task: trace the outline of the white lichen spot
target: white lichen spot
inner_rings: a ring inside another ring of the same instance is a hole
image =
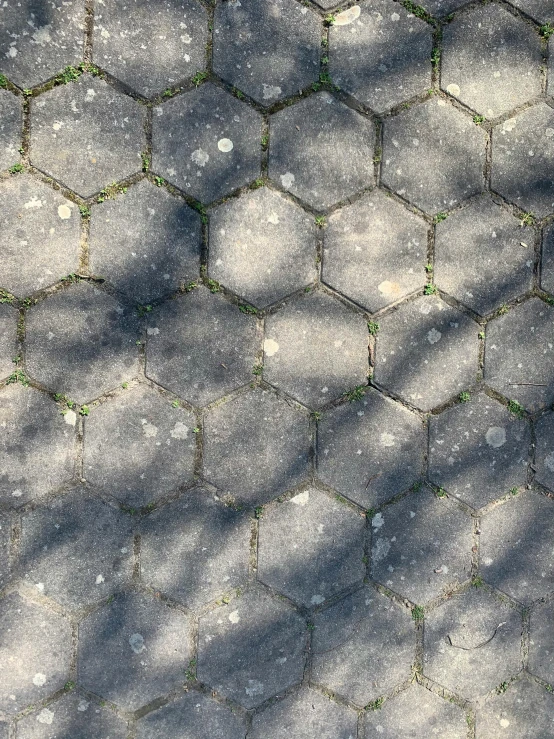
[[[50,33],[51,26],[48,24],[41,27],[37,28],[33,34],[33,40],[38,44],[42,46],[52,41]]]
[[[77,707],[77,711],[82,712],[86,712],[90,704],[86,700],[82,699],[79,703]]]
[[[389,540],[385,538],[379,538],[376,542],[372,549],[372,557],[374,562],[379,561],[386,557],[391,548],[391,544]]]
[[[69,206],[65,204],[61,204],[58,208],[58,215],[62,220],[66,220],[70,218],[71,218],[71,210]]]
[[[378,284],[378,289],[381,294],[388,296],[395,296],[401,294],[401,287],[399,283],[386,280]]]
[[[394,446],[395,442],[395,439],[394,435],[388,432],[382,432],[380,436],[381,445],[385,447],[390,447]]]
[[[372,526],[374,529],[378,529],[382,527],[384,524],[384,519],[382,513],[378,512],[380,513],[376,513],[372,519]]]
[[[279,218],[277,214],[273,213],[271,213],[268,217],[267,221],[272,224],[275,225],[279,224]]]
[[[15,489],[12,493],[12,497],[21,497],[23,493],[21,489]]]
[[[550,452],[545,458],[545,465],[550,471],[554,472],[554,451]]]
[[[96,91],[92,88],[88,88],[85,97],[85,102],[89,102],[93,101],[96,96]]]
[[[390,15],[392,21],[397,22],[399,19],[400,21],[400,15],[397,13],[395,12]]]
[[[41,208],[43,204],[41,200],[35,196],[33,196],[29,201],[24,204],[24,208],[26,209],[30,209]]]
[[[545,129],[545,135],[550,138],[554,136],[554,129],[549,127]]]
[[[245,688],[245,691],[248,696],[252,697],[256,695],[263,695],[264,689],[264,685],[260,681],[254,680],[248,680],[248,687]]]
[[[42,593],[44,592],[44,583],[41,582],[36,584],[36,587],[39,592]]]
[[[77,420],[77,416],[76,412],[72,410],[68,410],[64,415],[64,419],[66,424],[73,426],[75,426]]]
[[[279,349],[279,344],[272,339],[266,339],[263,346],[264,350],[264,354],[269,357],[275,355]]]
[[[155,327],[148,327],[147,330],[147,335],[157,335],[160,333],[159,328]]]
[[[138,633],[133,633],[129,638],[129,644],[132,650],[135,654],[139,654],[143,652],[146,648],[144,643],[144,639],[142,635]]]
[[[15,46],[11,46],[6,53],[6,57],[11,58],[13,58],[17,56],[18,51]]]
[[[227,153],[231,151],[234,147],[234,145],[232,141],[228,138],[223,138],[218,141],[218,149],[222,152]]]
[[[305,491],[291,498],[290,502],[296,505],[305,506],[309,501],[309,491]]]
[[[33,678],[32,681],[35,686],[43,686],[46,682],[46,676],[42,673],[36,673]]]
[[[240,620],[240,618],[238,610],[234,610],[236,611],[231,612],[228,617],[229,621],[234,624],[238,623]]]
[[[515,127],[517,123],[516,119],[514,118],[510,118],[505,121],[502,125],[502,132],[511,132]]]
[[[281,182],[283,187],[286,188],[290,188],[293,184],[295,180],[295,178],[293,174],[289,172],[288,172],[283,175],[280,176]]]
[[[506,441],[506,432],[503,427],[499,427],[493,426],[488,429],[485,436],[487,444],[493,448],[498,448],[504,445]]]
[[[427,333],[427,339],[430,344],[434,344],[438,342],[441,338],[442,336],[441,332],[434,328]]]
[[[170,434],[172,438],[178,439],[182,440],[187,438],[189,429],[183,422],[176,422],[175,426],[171,429]]]
[[[181,42],[188,45],[189,44],[192,42],[192,37],[188,34],[184,34],[180,36],[180,38]]]
[[[360,16],[361,12],[361,8],[357,5],[356,5],[336,15],[332,25],[341,26],[348,25],[356,20]]]
[[[324,596],[320,595],[321,594],[317,594],[311,597],[311,604],[316,605],[323,603],[325,599]]]
[[[98,585],[102,583],[106,581],[105,580],[102,574],[100,574],[96,576],[95,584]]]
[[[274,98],[278,96],[282,93],[282,89],[278,86],[268,85],[264,83],[263,86],[263,99],[270,99]]]
[[[192,152],[191,159],[197,166],[204,167],[209,160],[209,154],[200,148]]]
[[[49,725],[53,723],[54,716],[54,712],[44,707],[37,716],[37,721],[40,723]]]
[[[142,427],[143,434],[147,437],[155,437],[158,432],[158,428],[154,425],[147,421],[147,419],[141,419]]]
[[[54,129],[52,130],[58,131],[61,129],[62,125],[62,123],[60,122],[55,122],[52,127]]]
[[[507,728],[510,724],[510,722],[506,719],[502,718],[504,719],[500,719],[500,722],[499,722],[502,728]]]
[[[453,83],[449,85],[448,85],[446,89],[448,93],[456,97],[460,95],[460,88],[457,84]]]

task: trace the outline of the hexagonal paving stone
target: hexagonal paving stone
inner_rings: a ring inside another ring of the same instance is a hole
[[[303,690],[271,706],[261,713],[255,714],[252,726],[251,739],[286,739],[293,736],[297,739],[352,739],[356,734],[356,714],[345,706],[336,703],[321,694],[311,690]]]
[[[31,132],[32,164],[57,179],[83,197],[89,197],[114,181],[122,179],[141,170],[140,152],[144,147],[143,123],[144,115],[143,106],[117,91],[100,78],[83,75],[76,81],[53,89],[44,94],[34,105]]]
[[[441,87],[472,109],[490,119],[495,118],[521,105],[541,93],[541,70],[542,56],[539,37],[535,29],[515,17],[500,6],[492,5],[474,8],[469,12],[457,15],[453,22],[444,26],[441,74]]]
[[[519,420],[504,407],[484,394],[477,394],[468,402],[457,405],[430,420],[429,478],[433,482],[477,509],[507,493],[511,488],[524,485],[527,479],[527,467],[529,455],[530,433],[529,426],[525,421]]]
[[[311,488],[295,495],[283,503],[277,503],[265,512],[260,522],[258,553],[258,577],[266,584],[306,607],[317,606],[338,592],[363,579],[366,570],[363,562],[365,518],[339,501],[333,500],[318,490]]]
[[[487,582],[517,600],[527,603],[554,591],[554,550],[552,544],[554,540],[554,501],[536,493],[526,493],[496,508],[481,520],[480,555],[483,576]]]
[[[0,513],[0,590],[7,583],[10,573],[9,550],[11,535],[11,520],[9,514],[5,513]]]
[[[19,160],[19,154],[18,150],[21,143],[22,113],[20,99],[7,90],[0,89],[0,115],[1,119],[0,128],[0,170],[6,169],[15,163]]]
[[[0,189],[4,209],[0,218],[0,237],[2,241],[3,258],[0,267],[0,283],[2,287],[22,297],[56,283],[63,277],[78,270],[80,250],[80,216],[77,206],[47,185],[28,175],[18,175],[2,182]]]
[[[321,480],[365,508],[375,507],[406,489],[419,478],[423,471],[426,436],[422,422],[404,407],[370,388],[361,403],[345,403],[323,415],[318,428],[318,474]]]
[[[387,692],[397,685],[409,679],[415,654],[415,636],[410,612],[372,589],[362,588],[315,617],[315,628],[313,636],[313,657],[312,678],[315,682],[362,707]]]
[[[439,736],[443,739],[467,739],[467,725],[465,715],[459,707],[453,704],[415,683],[412,687],[396,696],[384,704],[381,710],[367,712],[365,718],[366,735],[370,737],[377,736],[387,739],[409,739],[417,736],[424,737]]]
[[[27,349],[26,354],[26,363],[29,374],[40,382],[80,403],[90,400],[132,378],[138,371],[137,350],[136,343],[138,336],[137,320],[130,310],[119,305],[113,297],[86,282],[79,282],[51,296],[28,312],[26,324]]]
[[[267,381],[288,392],[305,404],[316,407],[322,406],[336,398],[348,389],[367,382],[368,366],[368,334],[365,320],[322,291],[302,297],[266,318],[264,349],[264,375]]]
[[[550,602],[538,604],[531,613],[531,619],[529,653],[529,671],[551,684],[554,683],[554,633],[552,629],[554,614],[554,603],[551,599]]]
[[[424,659],[423,674],[468,700],[476,700],[522,670],[520,648],[522,625],[522,614],[496,598],[486,590],[472,586],[466,593],[452,595],[451,599],[426,616],[424,638]]]
[[[536,424],[536,457],[535,461],[536,471],[536,480],[554,492],[554,414],[550,413],[542,417]]]
[[[261,170],[261,115],[223,90],[207,83],[154,109],[153,126],[153,166],[154,171],[194,197],[206,203],[216,200],[259,177]]]
[[[506,397],[517,401],[530,411],[535,411],[554,402],[554,308],[537,298],[532,298],[487,325],[484,376],[485,382]]]
[[[200,216],[181,200],[173,197],[163,188],[156,188],[145,180],[114,200],[108,200],[92,210],[89,241],[89,263],[92,274],[103,276],[119,290],[125,293],[138,303],[144,305],[179,288],[183,283],[187,283],[198,276],[200,264],[201,232]]]
[[[192,481],[196,446],[196,439],[192,430],[196,424],[194,416],[186,409],[173,407],[171,400],[146,386],[140,385],[94,409],[86,420],[83,472],[89,482],[129,506],[138,507],[146,505]]]
[[[512,4],[520,9],[539,23],[546,23],[554,18],[554,2],[551,0],[512,0]]]
[[[256,591],[250,591],[238,599],[201,617],[199,624],[198,659],[197,678],[225,696],[232,699],[247,708],[254,708],[272,696],[301,681],[304,667],[304,652],[307,631],[305,621],[289,606]]]
[[[483,197],[437,224],[435,232],[435,251],[434,280],[439,287],[471,308],[481,315],[486,315],[512,299],[532,289],[534,260],[532,252],[534,235],[531,231],[522,231],[520,223],[507,212],[487,197]]]
[[[437,297],[424,296],[401,306],[381,319],[377,343],[375,381],[396,393],[403,399],[423,410],[428,410],[446,401],[458,392],[472,385],[476,381],[478,352],[477,338],[480,327],[464,314],[451,307]]]
[[[542,289],[551,293],[554,294],[554,228],[550,227],[545,233],[543,242],[541,270],[541,285]]]
[[[325,92],[321,92],[286,108],[271,116],[270,124],[269,175],[275,182],[314,208],[322,210],[366,187],[374,184],[373,153],[375,131],[372,122]]]
[[[68,0],[59,5],[48,3],[27,1],[23,4],[7,4],[0,10],[0,56],[2,60],[0,70],[13,82],[22,88],[29,88],[47,80],[67,65],[78,63],[82,59],[85,25],[85,0]]]
[[[207,40],[207,14],[202,5],[194,0],[166,0],[153,6],[149,0],[134,0],[130,6],[106,3],[96,10],[94,17],[93,61],[98,65],[146,97],[150,97],[168,87],[190,78],[205,67],[205,47]]]
[[[372,518],[373,533],[371,555],[371,574],[374,579],[416,603],[422,604],[450,590],[470,577],[471,568],[472,524],[470,517],[445,500],[439,500],[429,489],[425,488],[412,494]]]
[[[141,574],[144,581],[152,587],[158,589],[191,607],[196,608],[243,584],[248,574],[250,535],[250,521],[248,517],[219,502],[214,495],[203,489],[186,492],[178,501],[168,505],[146,517],[142,522],[141,555]]]
[[[252,0],[242,0],[242,2],[229,2],[217,5],[215,13],[213,60],[214,72],[262,104],[267,106],[282,98],[292,95],[318,79],[321,36],[321,26],[317,15],[293,0],[273,0],[263,3]]]
[[[64,417],[51,399],[44,394],[17,384],[12,384],[2,390],[0,408],[0,500],[7,504],[20,505],[49,492],[70,480],[73,473],[75,439],[73,427],[77,416],[71,411]]]
[[[541,686],[524,677],[509,686],[506,692],[495,697],[482,708],[477,715],[476,725],[478,739],[497,739],[501,736],[505,739],[542,739],[551,735],[554,722],[554,697]]]
[[[220,295],[212,294],[202,287],[179,299],[168,302],[149,315],[146,375],[196,405],[205,405],[223,396],[232,390],[250,381],[257,351],[260,345],[255,318],[240,312],[237,306],[230,304]]]
[[[316,279],[316,240],[314,219],[281,195],[267,188],[252,192],[247,192],[237,200],[232,200],[218,207],[213,213],[210,220],[209,271],[210,276],[258,307],[263,307],[284,297]]]
[[[0,377],[6,377],[12,373],[15,368],[13,360],[17,353],[17,328],[18,314],[16,310],[6,303],[1,303],[2,298],[0,293]]]
[[[102,739],[106,736],[110,739],[127,739],[128,733],[127,722],[108,709],[100,707],[77,694],[72,693],[53,703],[26,716],[17,723],[18,736],[22,739],[53,739],[53,737],[71,737],[71,739]]]
[[[0,711],[10,714],[18,713],[27,706],[39,702],[63,687],[68,677],[71,654],[71,629],[69,623],[62,617],[23,599],[15,592],[0,599],[0,664],[3,676],[0,688]]]
[[[524,210],[543,218],[554,211],[554,180],[551,175],[554,164],[554,110],[541,102],[494,127],[492,134],[492,155],[491,188]]]
[[[370,311],[374,312],[420,288],[425,281],[424,267],[426,262],[427,240],[427,227],[423,221],[378,190],[352,204],[335,212],[328,218],[328,225],[324,232],[323,280]]]
[[[267,502],[300,483],[309,473],[310,440],[307,416],[270,392],[255,390],[216,408],[204,418],[204,476],[224,493],[253,504]]]
[[[242,719],[222,705],[197,692],[188,692],[185,696],[148,714],[137,722],[137,739],[244,739],[245,733],[245,727]]]
[[[84,688],[117,704],[127,711],[133,711],[170,691],[183,682],[190,655],[190,621],[182,612],[141,594],[131,593],[117,598],[82,621],[79,630],[80,637],[78,670],[80,683]]]
[[[484,190],[483,168],[485,163],[486,133],[468,117],[441,99],[434,97],[424,103],[417,105],[386,121],[384,128],[382,176],[383,183],[423,210],[430,214],[449,209],[465,199]]]
[[[37,508],[25,515],[22,522],[19,562],[26,585],[70,608],[77,609],[101,600],[120,588],[123,583],[131,578],[132,570],[133,536],[130,518],[99,500],[83,495],[83,490],[78,488],[68,496],[57,498],[46,506]]]
[[[329,33],[329,70],[334,83],[377,112],[383,112],[429,88],[431,84],[431,62],[432,40],[430,27],[401,6],[394,4],[389,0],[379,0],[375,2],[364,2],[355,8],[337,15]]]

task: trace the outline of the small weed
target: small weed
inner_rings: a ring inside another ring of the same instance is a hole
[[[184,290],[186,293],[190,292],[195,289],[198,285],[196,281],[192,281],[184,285]]]
[[[323,228],[326,224],[326,220],[325,216],[321,215],[315,217],[315,223],[317,227]]]
[[[478,338],[482,340],[486,339],[485,338],[485,332],[483,331],[478,333]]]
[[[501,694],[505,693],[509,686],[509,682],[503,681],[496,689],[497,694]]]
[[[425,265],[425,270],[427,274],[432,274],[434,270],[433,265],[429,264]]]
[[[123,187],[114,182],[102,190],[101,190],[96,202],[101,203],[108,199],[113,199],[119,194],[125,194],[127,191],[127,187]]]
[[[269,142],[269,135],[267,134],[263,134],[261,138],[261,141],[262,149],[265,150],[268,148]]]
[[[142,171],[144,172],[148,172],[150,165],[150,160],[147,153],[142,151],[141,155],[142,165]]]
[[[339,502],[343,504],[348,504],[348,503],[347,499],[343,496],[339,494],[335,494],[335,499]]]
[[[255,517],[257,520],[261,519],[263,515],[264,507],[265,506],[261,505],[255,508],[254,513]]]
[[[554,306],[554,298],[553,298],[549,296],[543,296],[543,299],[548,305],[553,306]]]
[[[504,304],[502,304],[498,309],[496,313],[497,316],[501,316],[506,314],[507,312],[508,314],[509,309],[508,305]]]
[[[189,661],[189,662],[188,666],[185,672],[186,679],[190,681],[194,681],[196,678],[195,670],[197,662],[194,658]]]
[[[128,382],[123,382],[121,387],[124,389],[127,389],[128,387]]]
[[[321,84],[318,82],[313,82],[311,88],[312,86],[312,90],[315,92],[319,91],[321,87]]]
[[[468,403],[471,397],[469,392],[467,391],[463,391],[459,394],[458,398],[461,403]]]
[[[29,97],[33,95],[33,93],[32,89],[26,88],[23,91],[24,96]]]
[[[368,520],[372,520],[375,515],[377,511],[377,509],[373,508],[371,508],[367,510],[365,515]]]
[[[316,627],[315,628],[315,624],[311,622],[308,622],[307,625],[308,630],[310,631],[314,631]]]
[[[408,11],[408,12],[421,19],[427,21],[428,21],[432,18],[423,7],[414,3],[409,0],[404,0],[403,5]]]
[[[437,491],[435,493],[436,497],[441,498],[445,498],[446,496],[446,491],[441,487],[439,487]]]
[[[252,373],[256,376],[261,376],[263,372],[263,366],[258,364],[253,366]]]
[[[512,496],[516,496],[518,493],[518,488],[516,487],[512,487],[509,492],[510,492]]]
[[[209,221],[208,220],[205,206],[199,203],[197,203],[192,206],[200,215],[202,223],[205,224]]]
[[[315,411],[310,414],[310,415],[313,420],[317,421],[321,420],[322,416],[321,412]]]
[[[329,27],[334,24],[334,23],[336,19],[335,15],[331,13],[331,14],[326,15],[324,19],[324,26]]]
[[[7,378],[6,383],[7,384],[21,383],[25,387],[29,387],[29,382],[26,376],[22,370],[16,370]]]
[[[319,76],[319,82],[322,84],[332,84],[331,75],[327,72],[321,72]]]
[[[382,149],[381,147],[377,147],[376,152],[372,160],[374,164],[381,162],[382,158]]]
[[[141,346],[142,344],[141,340],[136,340],[135,344],[138,346]]]
[[[368,327],[369,333],[374,336],[376,336],[378,332],[380,327],[378,322],[373,321],[369,321],[367,325]]]
[[[156,176],[154,179],[156,186],[161,187],[166,183],[165,179],[159,176]]]
[[[411,610],[412,619],[417,623],[421,622],[424,618],[424,608],[421,606],[417,605]]]
[[[472,586],[476,588],[480,588],[484,585],[484,581],[480,575],[476,575],[472,580]]]
[[[79,206],[79,211],[82,217],[85,218],[90,218],[91,214],[91,209],[87,206]]]
[[[174,400],[172,403],[172,407],[175,408],[179,408],[180,406],[180,404],[178,400]]]
[[[422,488],[422,482],[420,481],[416,481],[412,486],[412,491],[417,492]]]
[[[448,217],[447,213],[443,212],[439,212],[434,216],[433,221],[434,224],[437,224],[443,221]]]
[[[193,427],[193,433],[197,434],[200,433],[200,429],[199,427],[195,427],[194,429]]]
[[[16,163],[10,167],[8,171],[12,174],[20,173],[20,172],[24,171],[24,166],[20,163]]]
[[[238,99],[243,100],[245,99],[245,97],[244,93],[237,88],[235,87],[233,87],[233,92]]]
[[[434,47],[432,51],[431,58],[432,65],[435,67],[439,64],[440,60],[440,51],[438,47]]]
[[[257,315],[258,311],[255,307],[245,304],[241,304],[238,306],[240,311],[245,314],[256,315]]]
[[[552,684],[547,684],[546,683],[545,688],[549,693],[554,693],[554,686],[550,685]]]
[[[260,188],[264,186],[264,181],[262,178],[258,178],[252,183],[251,188],[252,189],[256,189]]]
[[[92,76],[96,76],[98,77],[102,75],[101,70],[97,67],[96,66],[91,64],[87,64],[86,66],[85,64],[84,70],[91,74]]]
[[[366,555],[365,554],[362,558],[362,563],[366,565],[369,563],[369,557]]]
[[[220,286],[219,282],[210,278],[206,278],[206,284],[209,289],[211,293],[216,293],[220,291]]]
[[[327,65],[329,61],[329,60],[328,56],[324,56],[321,58],[321,62],[323,65]]]
[[[193,77],[191,81],[194,85],[198,87],[200,84],[206,80],[208,76],[208,72],[204,71],[198,71]]]
[[[7,88],[7,78],[2,74],[0,74],[0,88]]]
[[[353,402],[361,400],[365,396],[366,390],[364,386],[358,386],[352,390],[345,393],[344,396],[349,402]]]
[[[89,416],[90,412],[90,410],[88,406],[86,405],[82,405],[78,413],[82,416]]]
[[[381,709],[384,703],[384,699],[385,698],[381,697],[367,704],[366,709],[367,710],[375,711]]]
[[[547,23],[543,25],[542,25],[539,30],[542,37],[546,39],[549,39],[554,33],[554,27],[551,23]]]
[[[437,293],[438,292],[437,287],[433,284],[430,283],[424,286],[424,295],[433,295]]]
[[[54,79],[57,84],[66,84],[73,81],[77,80],[82,75],[83,71],[82,69],[71,66],[66,66],[64,70]]]
[[[67,692],[73,691],[75,687],[75,683],[72,681],[67,681],[64,685],[64,690]]]
[[[21,360],[21,355],[20,357],[19,355],[12,358],[12,362],[17,365],[19,364]]]
[[[474,116],[473,117],[473,121],[476,125],[480,125],[486,121],[486,119],[484,116],[480,115],[476,115]]]
[[[15,299],[15,297],[6,291],[2,289],[0,289],[0,304],[4,303],[11,304],[12,304]]]
[[[508,409],[512,414],[521,419],[525,417],[525,412],[523,407],[516,401],[510,400],[508,403]]]
[[[143,317],[152,311],[152,305],[148,305],[144,306],[142,305],[138,305],[136,309],[139,317]]]
[[[167,88],[163,93],[163,97],[167,97],[169,98],[174,96],[179,90],[179,89],[174,90],[170,88]]]
[[[522,216],[520,223],[521,226],[530,226],[534,225],[535,221],[535,216],[531,213],[524,213]]]

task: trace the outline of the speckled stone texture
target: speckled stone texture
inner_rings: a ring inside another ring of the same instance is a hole
[[[536,436],[537,440],[536,447],[536,480],[554,493],[554,413],[547,413],[540,419],[536,425]]]
[[[0,303],[0,376],[6,377],[11,374],[15,368],[13,360],[17,353],[16,331],[18,318],[16,310],[7,303]]]
[[[506,692],[496,696],[477,714],[476,725],[479,737],[483,739],[495,739],[499,736],[510,737],[526,737],[526,739],[541,739],[551,733],[554,720],[554,696],[543,688],[530,680],[524,678],[509,686]]]
[[[21,145],[22,111],[19,98],[6,90],[0,89],[0,114],[1,118],[0,127],[0,170],[4,170],[16,163],[19,159],[19,154],[18,149]]]
[[[543,242],[541,280],[541,285],[542,289],[554,295],[554,229],[551,227],[546,230]]]

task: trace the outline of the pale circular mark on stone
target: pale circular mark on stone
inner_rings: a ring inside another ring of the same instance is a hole
[[[58,208],[58,214],[61,219],[66,220],[70,218],[71,218],[71,210],[68,205],[64,204],[61,204]]]
[[[275,225],[279,224],[279,218],[277,214],[273,213],[271,213],[268,217],[267,221],[272,224]]]
[[[385,524],[384,519],[382,513],[377,513],[372,519],[372,527],[376,529],[382,528],[381,527]]]
[[[349,24],[353,22],[360,16],[361,12],[361,8],[356,5],[336,15],[332,25],[339,26],[344,26]]]
[[[395,442],[395,439],[394,435],[388,432],[384,432],[382,433],[381,434],[380,439],[382,446],[386,447],[390,447],[394,446]]]
[[[231,151],[234,147],[233,143],[230,139],[226,138],[223,138],[218,141],[218,149],[222,152],[226,153]]]
[[[454,96],[459,96],[460,92],[460,88],[457,84],[453,83],[449,85],[448,85],[446,89],[448,93]]]
[[[139,654],[145,650],[146,648],[144,643],[144,639],[142,635],[138,633],[133,633],[129,638],[129,644],[132,650],[135,654]]]
[[[279,344],[272,339],[266,339],[264,342],[264,353],[269,357],[275,355],[279,349]]]
[[[240,618],[238,610],[234,610],[236,611],[231,612],[228,617],[229,621],[234,624],[238,623],[240,620]]]
[[[430,344],[434,344],[438,342],[441,338],[442,336],[441,332],[434,328],[427,333],[427,339]]]
[[[263,84],[263,99],[270,99],[274,98],[278,96],[282,93],[282,89],[278,86]]]
[[[34,685],[39,686],[43,686],[46,682],[46,676],[42,673],[36,673],[33,678],[32,681]]]
[[[502,728],[507,728],[510,724],[510,722],[506,719],[500,719],[500,724]]]
[[[378,284],[378,290],[384,295],[395,296],[401,294],[401,287],[399,283],[386,280]]]
[[[293,497],[290,502],[291,502],[297,505],[305,506],[309,501],[309,491],[305,491]]]
[[[554,136],[554,129],[552,128],[546,128],[545,131],[545,135],[548,137],[550,137]]]
[[[37,722],[44,724],[49,724],[49,725],[53,723],[54,716],[54,712],[46,708],[44,708],[37,716]]]
[[[200,148],[192,152],[191,156],[191,160],[198,166],[204,167],[209,160],[209,154]]]
[[[517,122],[515,118],[507,119],[503,124],[501,129],[505,132],[509,132],[513,130],[516,126]]]
[[[499,427],[493,426],[488,429],[485,436],[487,444],[493,448],[498,448],[504,445],[506,441],[506,433],[504,427]]]
[[[143,434],[147,437],[155,437],[158,432],[158,428],[154,425],[150,423],[145,419],[142,419],[141,423],[143,424],[142,426]]]
[[[286,188],[290,188],[293,184],[295,180],[295,178],[293,174],[289,172],[288,172],[283,175],[280,176],[281,182],[283,187]]]
[[[180,439],[182,440],[187,438],[189,428],[182,422],[176,422],[175,426],[170,432],[171,437],[176,439]]]
[[[75,426],[77,420],[77,416],[75,412],[72,410],[68,410],[64,415],[64,419],[66,424],[73,426]]]

